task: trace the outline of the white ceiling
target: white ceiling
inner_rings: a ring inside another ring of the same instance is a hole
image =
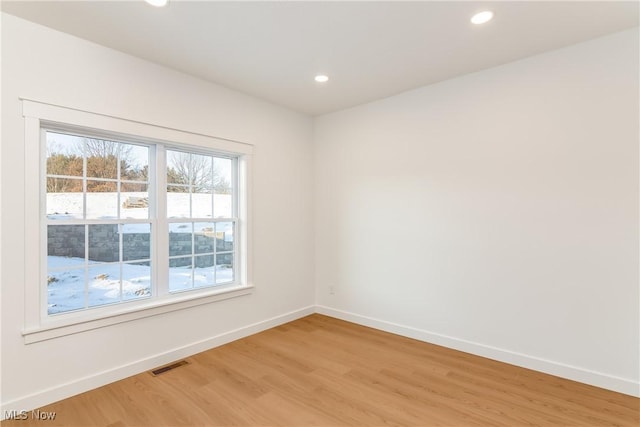
[[[480,70],[638,25],[638,2],[485,2],[402,2],[398,1],[376,2],[205,2],[171,1],[166,8],[155,8],[141,1],[52,1],[32,2],[4,0],[1,6],[3,11],[202,78],[311,115],[317,115],[349,107],[464,74]],[[482,26],[474,26],[469,21],[472,13],[488,8],[495,12],[494,20]],[[313,77],[319,73],[328,74],[330,81],[324,84],[314,82]]]

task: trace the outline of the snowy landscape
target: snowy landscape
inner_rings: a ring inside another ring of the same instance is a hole
[[[48,271],[48,314],[54,314],[151,296],[151,268],[149,259],[122,263],[107,263],[79,257],[49,255],[47,259]],[[234,281],[231,254],[220,254],[214,267],[214,255],[196,256],[199,264],[195,265],[190,255],[180,259],[190,265],[168,268],[169,291],[179,291],[199,287],[225,284]],[[209,218],[232,216],[231,195],[192,194],[186,193],[167,193],[169,218],[185,218],[185,222],[170,224],[170,233],[192,233],[190,222],[191,217]],[[148,195],[143,192],[123,193],[101,193],[86,193],[86,214],[88,219],[149,219],[148,207],[127,207],[127,200],[138,201]],[[83,193],[48,193],[46,211],[50,226],[60,220],[60,226],[68,219],[83,219]],[[194,231],[202,233],[214,228],[227,244],[233,243],[233,223],[196,222]],[[150,233],[150,223],[127,224],[121,229],[121,233]]]
[[[53,314],[90,307],[147,297],[151,291],[151,267],[140,263],[123,263],[121,271],[119,263],[104,264],[100,263],[89,263],[85,269],[84,259],[49,256],[48,264],[54,271],[50,270],[48,277],[48,313]],[[208,268],[174,267],[169,269],[169,279],[171,291],[177,291],[205,286],[209,286],[214,283],[219,285],[233,281],[233,269],[224,264]],[[67,266],[71,264],[81,265],[84,267],[73,269],[54,270],[58,267]],[[85,293],[85,281],[87,281],[87,293]]]
[[[232,216],[232,196],[227,194],[185,193],[167,193],[167,217],[172,218],[216,218]],[[149,209],[145,207],[126,207],[126,201],[149,197],[147,192],[122,192],[118,200],[118,193],[87,193],[86,201],[87,219],[145,219],[149,217]],[[47,193],[46,208],[47,218],[52,220],[79,219],[83,219],[83,193]],[[118,217],[118,207],[121,211]]]

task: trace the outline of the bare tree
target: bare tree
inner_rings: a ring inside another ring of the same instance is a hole
[[[132,145],[124,144],[112,141],[88,138],[83,138],[84,147],[86,151],[85,152],[86,157],[114,157],[123,160],[131,160]]]
[[[211,157],[190,154],[190,153],[177,152],[171,151],[170,155],[168,171],[168,180],[172,183],[192,186],[195,191],[205,191],[211,188],[212,180],[212,166]]]
[[[124,180],[139,181],[141,183],[125,183],[127,191],[145,191],[149,165],[135,166],[133,146],[128,144],[89,138],[78,138],[76,143],[65,146],[52,141],[47,144],[47,175],[56,175],[47,178],[47,192],[75,192],[82,191],[82,177],[86,175],[87,179],[87,190],[93,192],[110,192],[115,191],[116,186],[114,182],[95,180],[100,178],[114,179],[118,178],[118,164],[120,164],[120,178]],[[79,178],[66,178],[66,176]]]
[[[132,145],[106,140],[87,138],[83,138],[82,142],[84,151],[87,161],[87,177],[100,178],[109,178],[113,179],[117,178],[118,163],[120,166],[120,179],[139,181],[147,181],[148,169],[147,165],[135,167],[135,158]],[[91,191],[110,191],[111,186],[107,185],[100,186],[96,183],[90,183],[89,187],[94,189]],[[127,187],[133,188],[134,184],[127,184]],[[141,191],[144,187],[139,186]]]
[[[217,193],[229,194],[231,190],[231,185],[221,172],[219,166],[214,162],[212,157],[188,153],[171,151],[167,169],[168,182],[174,184],[189,185],[194,192],[205,192],[213,190]],[[184,187],[176,187],[174,191],[178,191],[181,188],[186,192],[189,188]]]

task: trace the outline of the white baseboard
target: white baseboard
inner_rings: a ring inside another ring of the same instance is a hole
[[[323,306],[316,306],[316,312],[322,314],[343,320],[426,342],[446,347],[522,367],[583,383],[633,396],[640,397],[640,383],[635,381],[585,369],[528,355],[456,338],[419,329]]]
[[[634,396],[640,397],[640,383],[635,381],[510,351],[381,320],[323,306],[310,306],[249,325],[143,359],[16,399],[1,403],[0,421],[5,413],[11,411],[31,410],[102,386],[177,360],[257,333],[314,313],[318,313],[392,333],[458,350],[534,370]]]
[[[233,330],[159,354],[70,382],[10,401],[1,403],[2,413],[0,413],[0,420],[4,418],[5,412],[15,410],[31,410],[102,386],[180,359],[199,353],[286,323],[314,313],[314,306],[310,306],[287,313]]]

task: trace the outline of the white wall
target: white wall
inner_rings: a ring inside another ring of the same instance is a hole
[[[315,122],[316,301],[322,312],[434,342],[629,393],[639,395],[638,156],[638,29],[634,29],[444,82],[319,118]]]
[[[2,19],[2,206],[8,208],[2,212],[2,265],[11,267],[2,270],[2,342],[1,399],[6,408],[31,408],[148,368],[162,360],[186,354],[312,311],[313,294],[312,155],[312,122],[310,118],[241,94],[82,40],[3,14]],[[24,270],[37,267],[36,255],[24,254],[23,235],[25,227],[34,226],[24,222],[24,189],[21,183],[24,175],[23,122],[18,96],[46,102],[255,144],[254,159],[253,242],[255,292],[251,295],[25,346],[20,332],[24,325]]]
[[[5,409],[37,406],[151,367],[156,361],[202,349],[311,311],[315,264],[316,298],[320,311],[385,329],[638,395],[639,324],[638,261],[638,30],[632,30],[435,85],[317,119],[314,145],[311,119],[255,99],[37,25],[2,14],[2,141],[1,150],[2,258],[1,401]],[[36,265],[33,254],[24,254],[23,174],[25,159],[22,124],[18,96],[255,144],[254,181],[254,277],[257,288],[252,295],[24,346],[20,332],[24,322],[23,271]]]

